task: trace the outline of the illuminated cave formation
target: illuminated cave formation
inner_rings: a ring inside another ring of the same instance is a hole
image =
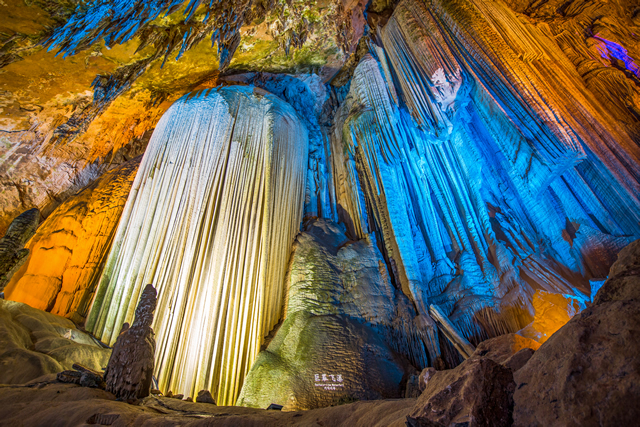
[[[436,371],[420,371],[431,366],[450,375],[513,377],[539,347],[509,333],[553,344],[555,333],[569,337],[565,324],[585,322],[603,301],[593,298],[606,279],[620,250],[640,238],[640,83],[638,71],[640,12],[623,2],[541,2],[472,0],[330,1],[330,8],[312,2],[135,0],[129,3],[96,0],[93,7],[68,12],[42,42],[72,59],[93,46],[84,63],[109,55],[96,44],[103,39],[118,63],[92,81],[93,101],[77,96],[31,114],[29,131],[6,130],[9,146],[0,171],[11,178],[16,191],[2,191],[4,228],[19,208],[42,208],[46,218],[26,244],[27,234],[9,242],[21,223],[18,219],[0,247],[13,264],[2,276],[6,298],[74,320],[107,345],[113,345],[124,322],[131,323],[142,289],[149,283],[157,288],[155,376],[159,390],[192,397],[208,389],[218,404],[265,407],[273,402],[286,410],[311,409],[348,401],[410,396]],[[519,343],[498,362],[477,361],[486,341],[499,347],[510,340]],[[6,42],[0,61],[11,73],[21,50]],[[74,164],[69,177],[44,170]],[[207,36],[218,46],[209,53],[199,43]],[[42,194],[50,186],[65,189],[58,198]],[[107,144],[98,126],[116,133]],[[17,183],[34,182],[31,194]],[[427,417],[429,412],[415,409],[410,416]],[[18,170],[23,163],[40,174]]]
[[[106,343],[113,344],[123,322],[131,323],[139,294],[147,283],[153,283],[158,292],[157,315],[153,325],[157,341],[156,374],[160,388],[191,396],[203,389],[215,390],[220,404],[233,404],[248,370],[257,356],[262,339],[279,320],[283,298],[283,282],[290,248],[302,217],[308,138],[306,129],[290,106],[276,97],[256,88],[226,87],[186,95],[171,107],[157,125],[139,169],[117,231],[86,327]]]

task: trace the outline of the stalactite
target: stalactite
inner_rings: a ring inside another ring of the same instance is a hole
[[[636,154],[627,134],[607,124],[607,116],[597,108],[570,63],[546,33],[522,20],[503,4],[481,0],[433,1],[423,3],[401,2],[380,35],[382,46],[375,46],[356,68],[347,97],[337,112],[332,141],[335,177],[344,177],[336,186],[337,201],[358,234],[374,230],[381,235],[386,258],[404,292],[411,297],[419,313],[428,316],[428,305],[437,305],[463,339],[478,342],[498,333],[515,332],[533,318],[531,300],[536,289],[587,299],[588,281],[607,273],[598,264],[610,264],[616,251],[640,234],[638,218],[638,168],[633,161]],[[434,349],[441,338],[427,338]]]
[[[263,90],[250,87],[226,87],[187,95],[175,103],[159,122],[147,149],[125,208],[86,327],[106,342],[113,343],[123,322],[131,322],[138,296],[145,284],[152,283],[158,290],[158,313],[153,325],[157,340],[156,375],[162,389],[193,396],[201,389],[217,390],[218,404],[234,404],[246,374],[256,357],[263,338],[279,320],[283,301],[283,281],[291,244],[299,228],[302,213],[308,143],[307,130],[289,105]]]

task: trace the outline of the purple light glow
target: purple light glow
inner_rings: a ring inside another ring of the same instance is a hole
[[[605,39],[595,34],[594,38],[604,43],[606,47],[606,52],[599,45],[598,49],[600,52],[601,56],[605,59],[615,58],[616,59],[624,62],[627,70],[631,71],[635,75],[640,78],[640,68],[628,54],[627,50],[619,44]]]

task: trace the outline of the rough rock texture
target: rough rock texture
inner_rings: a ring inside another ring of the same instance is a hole
[[[0,295],[4,290],[5,286],[16,272],[26,260],[30,252],[24,246],[34,234],[40,222],[40,212],[34,208],[23,213],[13,220],[6,233],[0,240]]]
[[[214,398],[209,390],[203,390],[199,391],[197,396],[195,400],[198,403],[203,403],[216,404],[216,402]]]
[[[424,391],[430,379],[434,376],[437,371],[434,367],[428,367],[424,369],[423,370],[419,376],[419,388],[420,392]]]
[[[0,300],[0,384],[18,384],[27,382],[47,374],[54,374],[66,369],[72,369],[73,363],[79,363],[99,372],[106,365],[112,350],[103,347],[95,339],[80,330],[68,319],[32,308],[24,304],[12,301]]]
[[[637,293],[637,283],[629,281],[623,284],[616,280],[612,269],[612,285],[610,289],[596,295],[600,301],[574,317],[537,350],[529,361],[514,374],[518,387],[514,396],[515,402],[514,418],[516,425],[531,426],[563,425],[568,426],[610,426],[635,425],[640,417],[640,358],[640,302],[635,297]],[[625,251],[616,264],[615,272],[630,271],[638,263],[637,244],[634,243]]]
[[[154,366],[155,349],[156,345],[153,332],[151,328],[157,301],[157,293],[155,288],[149,283],[142,292],[135,313],[135,319],[131,327],[125,323],[115,343],[105,371],[104,378],[106,385],[105,390],[115,395],[118,399],[127,401],[140,399],[150,395]]]
[[[41,383],[26,387],[0,387],[0,419],[4,425],[25,425],[37,427],[60,426],[76,426],[85,424],[162,426],[173,425],[188,426],[271,427],[294,426],[306,427],[317,425],[347,427],[405,427],[406,415],[410,410],[416,399],[401,399],[365,402],[359,402],[315,410],[298,412],[269,411],[251,408],[222,406],[200,403],[187,402],[164,397],[146,397],[139,406],[116,401],[113,395],[103,390],[83,388],[76,385],[64,384],[45,384]]]
[[[451,367],[469,353],[464,342],[446,331],[456,329],[472,345],[490,337],[521,330],[540,311],[534,304],[536,292],[570,297],[569,303],[552,305],[564,313],[564,319],[538,323],[541,341],[585,305],[590,280],[603,280],[619,249],[640,236],[640,151],[629,128],[618,126],[608,110],[604,110],[546,27],[533,25],[528,17],[514,13],[502,1],[470,0],[443,1],[431,0],[422,2],[404,1],[398,4],[367,55],[360,62],[336,112],[331,135],[336,201],[340,218],[355,237],[375,232],[395,283],[400,285],[424,320],[441,311],[438,333],[425,334],[431,365],[441,354]]]
[[[640,141],[640,89],[638,85],[640,74],[640,45],[638,36],[640,28],[640,15],[637,2],[626,0],[592,1],[573,0],[569,1],[561,0],[542,1],[510,0],[509,3],[518,11],[525,14],[533,22],[553,35],[557,43],[603,108],[611,112],[621,127],[626,128],[636,141]]]
[[[416,427],[433,425],[438,426],[459,425],[497,427],[512,425],[513,395],[515,387],[511,370],[498,364],[487,358],[467,360],[454,369],[436,372],[426,385],[425,389],[417,401],[407,420],[407,425]]]
[[[265,408],[271,403],[282,405],[288,410],[317,408],[345,401],[400,397],[409,375],[415,370],[400,353],[410,355],[417,340],[407,327],[415,314],[404,296],[392,286],[381,257],[371,238],[351,242],[344,234],[344,228],[326,220],[317,220],[307,224],[304,232],[296,238],[287,281],[288,298],[285,319],[266,349],[260,353],[246,379],[238,401],[238,405]]]
[[[603,281],[619,249],[640,236],[638,12],[636,3],[625,0],[490,1],[476,0],[372,1],[368,23],[362,18],[367,2],[359,0],[309,2],[226,0],[208,4],[195,0],[186,7],[187,21],[180,0],[121,2],[105,0],[77,11],[48,40],[68,53],[87,49],[99,32],[112,51],[95,45],[65,62],[35,48],[20,62],[18,47],[30,45],[15,28],[7,32],[2,21],[1,85],[0,208],[4,222],[33,205],[45,213],[72,192],[146,144],[145,137],[171,100],[196,87],[216,86],[219,67],[285,70],[291,64],[325,68],[320,79],[297,85],[298,77],[279,78],[278,94],[297,110],[322,110],[314,126],[303,199],[309,215],[343,221],[352,240],[374,235],[393,287],[402,291],[416,311],[389,341],[417,367],[441,364],[456,366],[481,340],[517,330],[543,341],[585,305],[590,281]],[[209,249],[203,226],[189,222],[192,212],[211,212],[203,205],[197,205],[169,227],[138,228],[142,221],[134,220],[121,257],[106,274],[128,278],[99,294],[97,327],[105,337],[114,338],[120,324],[133,313],[129,299],[147,282],[138,273],[171,277],[164,312],[170,313],[158,331],[166,367],[159,381],[190,397],[200,388],[219,388],[222,402],[233,402],[266,334],[282,316],[281,280],[261,296],[248,247],[241,243],[228,252]],[[338,64],[356,48],[357,55],[331,88],[323,109],[309,95],[309,86],[319,87],[335,70],[328,63]],[[215,294],[198,278],[230,271],[247,286]],[[192,174],[184,164],[184,174],[147,173],[145,179],[172,176],[163,191],[178,200]],[[254,216],[222,208],[232,218],[227,229],[274,231],[248,224]],[[365,326],[328,321],[318,340],[328,340],[336,327],[368,337]],[[282,333],[294,336],[307,320],[294,311]],[[86,296],[61,294],[61,306],[85,306]],[[167,241],[172,250],[159,264],[145,263]],[[509,359],[510,370],[521,366],[531,354],[526,348]],[[196,190],[180,200],[186,206],[210,188],[198,182]],[[209,33],[217,43],[218,57],[211,57],[208,43],[197,43]],[[138,247],[138,231],[152,235],[150,249]],[[249,189],[237,194],[241,206],[254,206]],[[259,264],[284,266],[286,255],[279,254]],[[294,196],[278,206],[297,213]],[[232,161],[227,164],[217,176],[238,172]],[[254,18],[265,18],[264,22],[241,29]],[[242,169],[238,183],[253,182]],[[237,160],[253,158],[250,149],[238,155]],[[203,156],[188,156],[194,169]],[[613,278],[608,287],[614,291],[622,276]],[[285,247],[291,236],[276,232]],[[324,46],[343,47],[328,56]],[[259,126],[241,136],[258,135]],[[198,379],[177,386],[184,377]]]
[[[608,279],[595,295],[594,304],[599,304],[607,302],[632,300],[636,301],[640,301],[640,240],[637,240],[624,248],[618,255],[618,258],[611,268]]]
[[[112,241],[139,164],[140,158],[129,161],[104,175],[62,204],[47,218],[27,245],[30,255],[24,266],[14,275],[5,292],[7,299],[23,302],[33,307],[67,317],[79,324],[84,321],[93,298]]]
[[[487,340],[479,344],[471,358],[486,358],[492,360],[497,363],[505,365],[517,354],[526,349],[529,349],[534,351],[540,348],[540,344],[534,340],[526,338],[514,333],[511,333]]]
[[[170,16],[151,16],[148,25],[132,39],[119,45],[123,38],[112,38],[109,49],[99,37],[95,44],[83,43],[78,49],[79,36],[72,47],[77,53],[65,59],[54,50],[48,51],[40,43],[51,36],[52,29],[59,28],[58,41],[68,47],[70,31],[60,26],[66,22],[93,37],[96,29],[81,19],[69,20],[78,2],[60,0],[32,2],[14,1],[1,3],[0,45],[0,235],[5,232],[12,219],[25,210],[36,207],[46,216],[61,203],[111,167],[142,153],[157,122],[173,101],[198,88],[216,86],[219,73],[219,58],[209,39],[214,28],[223,27],[223,51],[235,44],[231,68],[236,70],[305,73],[317,72],[325,82],[334,75],[351,52],[340,49],[342,39],[349,46],[355,45],[364,30],[363,1],[334,0],[330,2],[277,2],[249,1],[216,3],[210,15],[210,25],[201,25],[208,7],[197,8],[190,22],[185,22],[185,8],[166,7]],[[122,30],[137,19],[122,10],[111,10],[112,30]],[[113,1],[90,8],[92,25],[106,24],[100,19]],[[156,11],[163,6],[187,2],[164,2],[149,6]],[[350,30],[338,36],[337,27]],[[243,13],[253,5],[256,13]],[[148,9],[141,14],[149,18]],[[140,7],[146,2],[134,2]]]
[[[57,374],[56,379],[61,382],[72,383],[77,384],[83,387],[98,388],[105,389],[106,385],[103,378],[103,374],[76,363],[72,366],[74,370],[66,370]]]

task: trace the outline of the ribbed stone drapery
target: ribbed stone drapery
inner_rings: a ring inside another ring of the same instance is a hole
[[[153,328],[156,335],[156,375],[161,390],[193,396],[201,389],[217,390],[218,404],[234,404],[245,376],[258,353],[262,339],[279,320],[283,299],[283,282],[292,242],[299,229],[302,214],[308,151],[308,132],[293,109],[274,95],[253,87],[224,87],[185,95],[167,111],[155,129],[132,188],[87,323],[87,328],[105,342],[114,343],[123,322],[131,322],[140,293],[146,284],[152,283],[158,290],[158,304]]]

